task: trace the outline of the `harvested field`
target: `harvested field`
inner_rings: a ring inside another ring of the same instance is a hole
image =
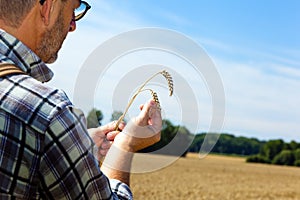
[[[210,155],[203,159],[199,159],[198,154],[188,154],[187,158],[181,158],[169,166],[153,172],[147,173],[132,174],[131,179],[131,186],[136,200],[142,200],[146,199],[157,200],[169,199],[176,200],[196,199],[201,200],[245,200],[249,199],[254,200],[300,200],[300,168],[292,167],[245,163],[245,158],[228,157],[224,156]],[[134,158],[137,165],[144,163],[145,167],[151,165],[151,161],[162,162],[171,158],[167,156],[149,155],[140,154]]]

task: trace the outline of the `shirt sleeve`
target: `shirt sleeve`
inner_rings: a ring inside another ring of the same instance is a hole
[[[46,133],[45,134],[43,155],[41,155],[41,163],[40,167],[41,171],[41,186],[44,197],[52,199],[132,199],[132,194],[129,187],[125,184],[116,180],[109,180],[100,170],[98,161],[97,161],[92,152],[94,143],[88,134],[85,124],[85,118],[82,112],[72,107],[67,107],[61,110],[53,117]]]
[[[129,187],[129,186],[124,183],[123,183],[118,180],[114,179],[110,179],[110,183],[112,188],[112,191],[119,197],[121,197],[121,199],[132,199],[132,195],[133,196],[131,191]]]

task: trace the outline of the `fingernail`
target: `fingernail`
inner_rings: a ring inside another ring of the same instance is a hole
[[[111,132],[107,134],[108,139],[110,137],[112,137],[112,133]]]
[[[150,105],[154,106],[155,105],[155,101],[151,100],[150,103]]]

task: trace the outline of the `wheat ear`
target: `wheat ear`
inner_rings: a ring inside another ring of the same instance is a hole
[[[148,88],[146,89],[141,90],[141,92],[146,91],[150,91],[152,98],[155,102],[157,105],[158,109],[162,109],[161,108],[160,104],[157,93],[153,90]]]
[[[165,70],[161,71],[163,72],[159,72],[165,77],[166,81],[167,79],[169,91],[170,92],[169,95],[170,97],[171,95],[172,97],[174,88],[172,76]]]
[[[118,127],[120,123],[124,118],[130,107],[135,99],[138,95],[140,93],[144,90],[143,89],[145,86],[148,82],[156,76],[160,74],[164,76],[168,83],[169,93],[170,91],[169,96],[172,96],[174,89],[172,76],[165,70],[158,72],[157,73],[153,75],[149,78],[143,83],[132,97],[128,103],[126,108],[124,112],[119,118],[116,123],[115,128],[115,130],[118,130]],[[153,100],[156,102],[160,109],[160,104],[158,98],[157,93],[155,92],[151,89],[144,89],[145,90],[150,90]]]

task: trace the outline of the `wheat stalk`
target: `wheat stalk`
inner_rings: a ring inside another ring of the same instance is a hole
[[[149,78],[143,83],[132,97],[127,105],[127,106],[124,112],[119,118],[116,123],[115,128],[115,130],[118,130],[118,127],[120,123],[124,118],[130,107],[135,99],[138,95],[140,93],[146,90],[149,90],[151,93],[153,99],[157,104],[160,110],[160,107],[161,109],[158,97],[156,92],[151,89],[144,89],[145,85],[152,79],[156,76],[160,74],[164,76],[168,83],[169,95],[170,96],[174,95],[173,94],[174,88],[172,76],[165,70],[158,72]]]
[[[157,93],[153,90],[148,88],[149,89],[145,89],[140,92],[146,91],[150,91],[152,98],[155,102],[157,105],[158,109],[161,109],[160,103],[158,97]]]

